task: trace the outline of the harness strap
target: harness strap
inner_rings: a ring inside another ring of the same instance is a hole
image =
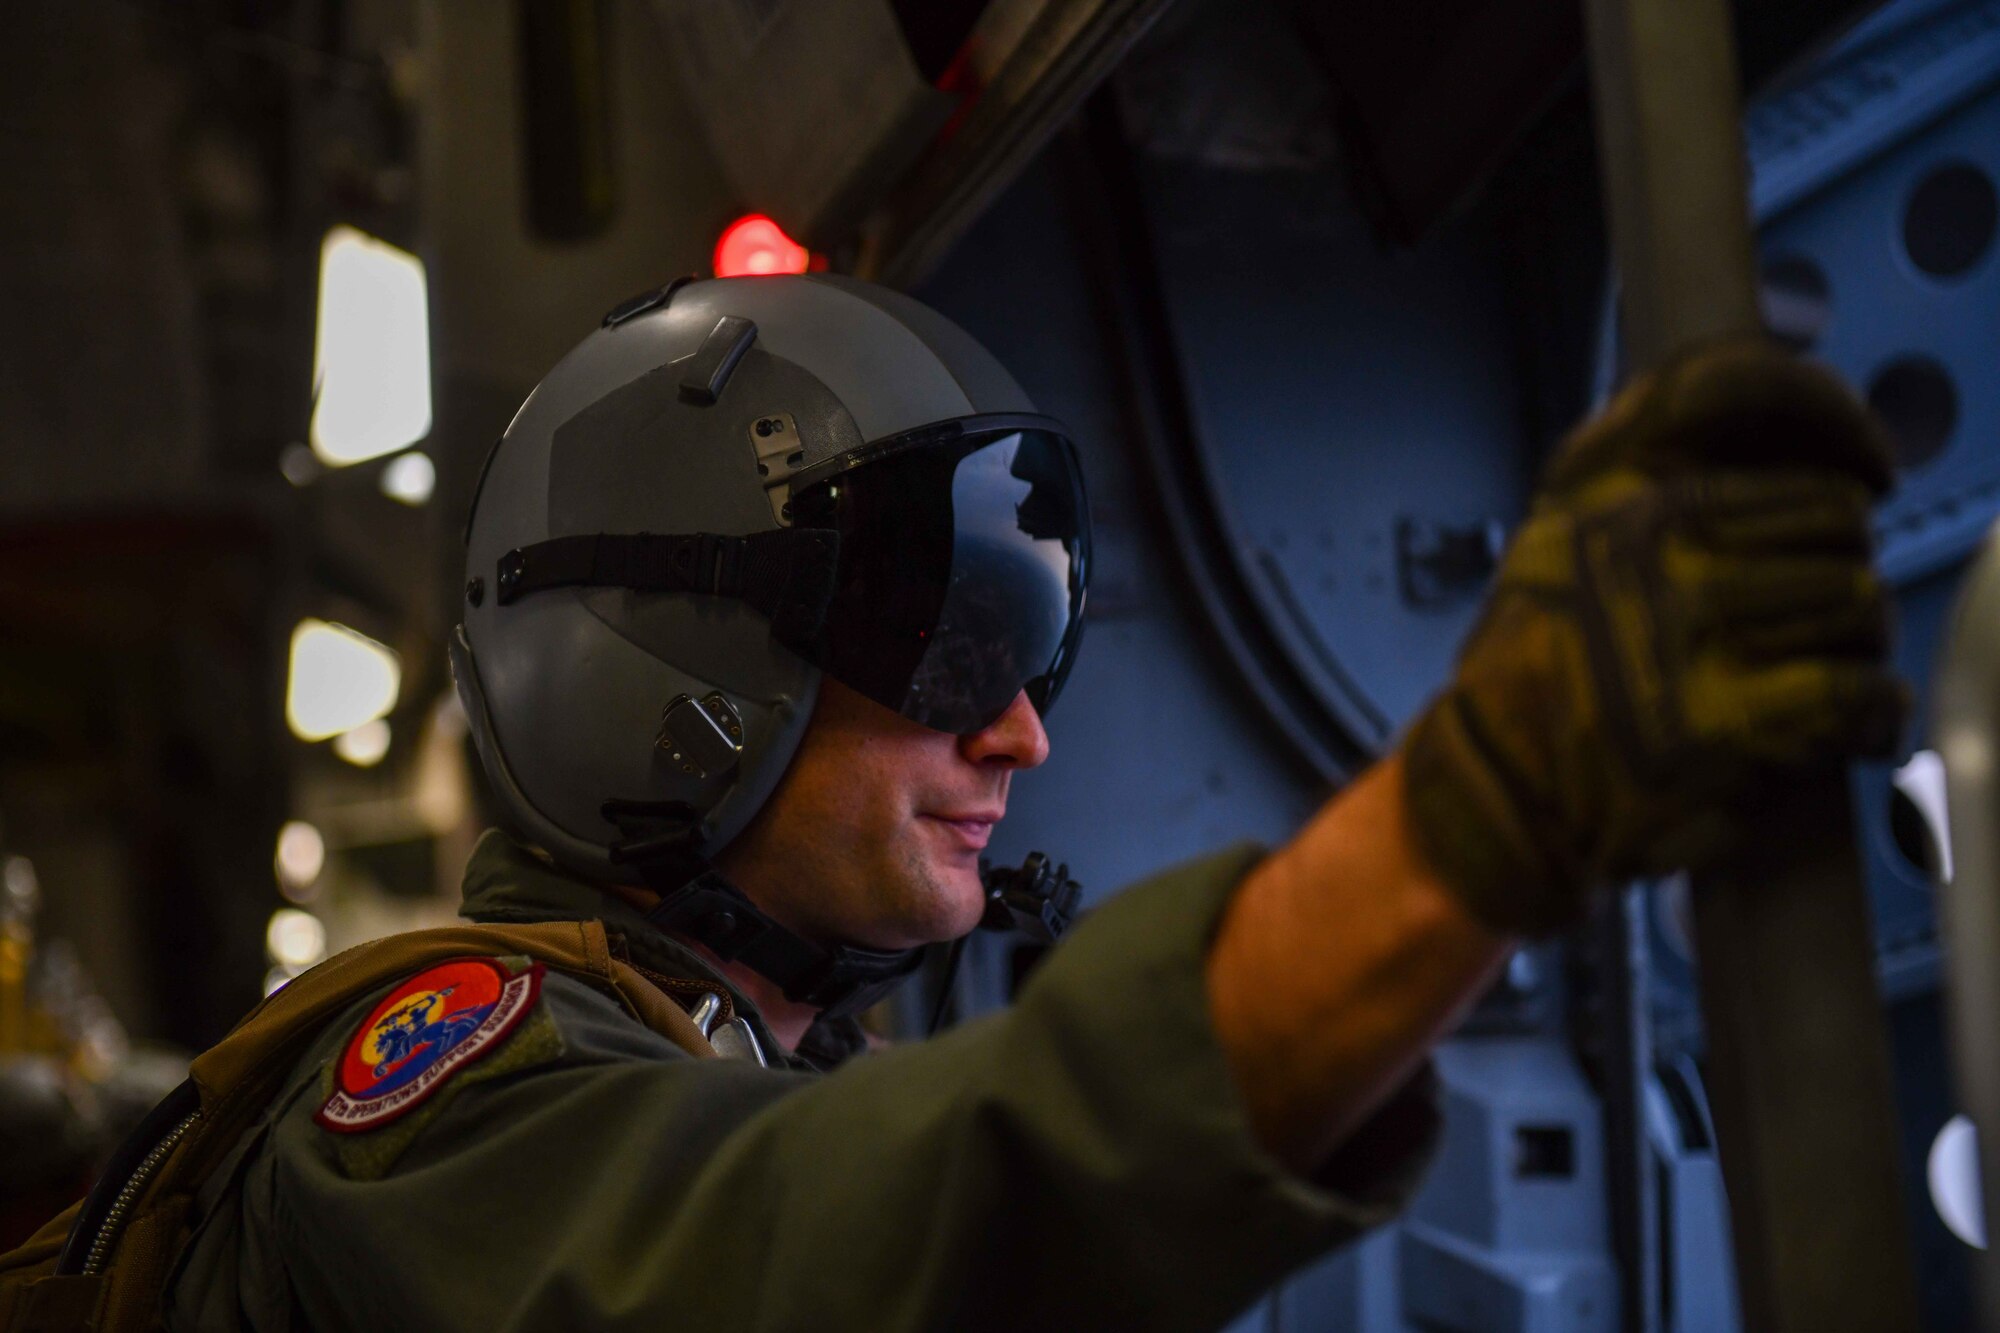
[[[556,969],[607,985],[636,1017],[697,1057],[714,1054],[689,1021],[683,1029],[645,996],[679,1009],[624,963],[612,957],[602,922],[555,921],[522,925],[456,925],[392,936],[347,950],[294,980],[259,1004],[223,1041],[194,1060],[190,1072],[202,1092],[203,1114],[225,1101],[244,1080],[270,1067],[275,1050],[297,1037],[315,1035],[321,1025],[363,993],[436,962],[464,954],[523,954]]]

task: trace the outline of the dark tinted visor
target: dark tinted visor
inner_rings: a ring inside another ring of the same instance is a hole
[[[1067,673],[1078,641],[1088,570],[1088,510],[1073,448],[1056,430],[973,419],[871,446],[826,468],[833,475],[792,490],[793,526],[835,528],[841,537],[837,586],[822,636],[810,654],[819,666],[851,688],[927,727],[963,736],[995,722],[1024,688],[1039,711],[1048,712]]]

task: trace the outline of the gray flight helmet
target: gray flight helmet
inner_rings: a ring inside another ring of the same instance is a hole
[[[821,672],[774,636],[770,616],[741,600],[692,592],[637,592],[622,587],[559,587],[506,599],[509,554],[559,539],[605,533],[752,535],[783,529],[784,476],[862,445],[930,424],[990,413],[1033,413],[1031,401],[997,360],[958,327],[908,296],[848,278],[810,274],[683,281],[625,303],[556,366],[526,400],[488,458],[469,515],[463,617],[449,645],[453,674],[489,784],[508,824],[571,871],[604,882],[637,879],[619,848],[631,835],[608,811],[670,807],[690,813],[689,850],[712,857],[737,836],[769,798],[798,749],[819,690]]]

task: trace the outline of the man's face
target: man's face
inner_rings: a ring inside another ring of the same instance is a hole
[[[1044,762],[1050,747],[1040,719],[1024,693],[988,728],[964,737],[928,730],[828,678],[800,749],[769,803],[718,859],[719,868],[766,912],[796,932],[814,939],[882,949],[899,949],[956,938],[976,928],[985,904],[977,863],[994,825],[1004,814],[1012,773]]]

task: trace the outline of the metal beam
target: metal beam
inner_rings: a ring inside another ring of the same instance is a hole
[[[1844,771],[1832,769],[1768,798],[1745,822],[1758,833],[1755,845],[1696,882],[1694,906],[1718,1144],[1727,1183],[1745,1324],[1752,1333],[1915,1332],[1918,1314],[1897,1152],[1888,1051],[1875,979],[1868,905]],[[1632,370],[1654,367],[1676,349],[1704,339],[1758,329],[1738,79],[1725,0],[1586,0],[1592,78],[1613,246],[1620,274],[1625,355]]]
[[[1889,1058],[1874,965],[1869,907],[1857,857],[1850,791],[1842,773],[1807,782],[1783,804],[1772,803],[1752,815],[1761,834],[1754,848],[1695,884],[1694,908],[1712,1104],[1729,1203],[1745,1327],[1751,1333],[1897,1333],[1919,1327],[1905,1199],[1901,1185]]]
[[[1167,6],[1170,0],[996,0],[967,44],[1005,48],[1006,54],[954,129],[920,161],[892,199],[867,223],[856,274],[890,285],[908,287],[921,280],[1102,81]]]

